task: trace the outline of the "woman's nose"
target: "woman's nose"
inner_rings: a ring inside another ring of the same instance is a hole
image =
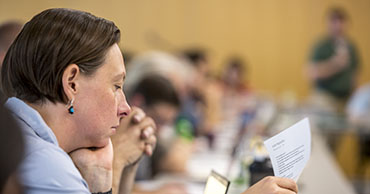
[[[129,115],[131,111],[131,107],[130,106],[126,100],[125,96],[123,94],[123,98],[120,103],[118,107],[118,116],[121,117],[125,117]]]

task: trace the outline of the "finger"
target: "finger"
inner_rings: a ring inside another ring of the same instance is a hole
[[[154,131],[156,130],[156,126],[152,118],[148,117],[145,117],[141,122],[137,124],[137,127],[141,129],[144,129],[150,126],[152,127]]]
[[[141,138],[143,139],[147,139],[148,138],[152,135],[154,134],[154,130],[152,126],[149,126],[143,130],[141,134]]]
[[[133,113],[132,111],[133,116],[132,119],[132,123],[136,124],[141,122],[145,117],[146,115],[144,111],[137,107],[133,107]]]
[[[136,124],[141,122],[146,116],[146,115],[143,111],[139,111],[141,112],[138,112],[134,115],[132,119],[132,123]]]
[[[157,140],[155,136],[153,135],[151,136],[147,139],[146,138],[145,143],[150,145],[154,148],[156,144]]]
[[[296,193],[298,193],[298,189],[297,185],[294,181],[294,180],[286,178],[276,177],[276,181],[277,185],[285,189],[287,189],[292,191]]]
[[[156,138],[154,135],[150,137],[150,139],[149,137],[145,143],[144,152],[146,155],[151,156],[155,148],[157,139]]]
[[[141,116],[141,112],[136,108],[132,108],[132,109],[131,113],[127,116],[126,117],[122,117],[120,120],[120,126],[124,126],[128,125],[132,123],[133,124],[139,123],[142,119],[142,117],[145,117],[145,113],[144,116]]]
[[[149,156],[152,156],[153,152],[153,149],[151,145],[147,144],[148,145],[145,145],[144,153]]]

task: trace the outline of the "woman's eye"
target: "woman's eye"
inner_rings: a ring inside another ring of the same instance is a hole
[[[123,88],[119,85],[115,85],[116,90]]]

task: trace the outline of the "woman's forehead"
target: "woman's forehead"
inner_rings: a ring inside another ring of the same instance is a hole
[[[117,76],[119,76],[121,80],[124,76],[125,77],[126,72],[124,63],[123,59],[122,54],[117,44],[114,44],[107,52],[104,64],[102,68],[103,71],[107,71],[104,73],[110,74],[109,76],[114,78]]]

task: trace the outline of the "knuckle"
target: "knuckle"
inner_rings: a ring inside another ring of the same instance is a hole
[[[264,181],[269,182],[269,183],[274,182],[274,177],[272,176],[268,176],[264,178]]]
[[[154,145],[156,144],[157,140],[155,137],[152,137],[149,143],[149,144]]]
[[[136,107],[136,110],[138,114],[141,114],[145,116],[146,115],[144,111],[140,108]]]
[[[151,124],[155,124],[154,120],[150,117],[148,116],[146,117],[149,123]]]
[[[132,107],[132,108],[131,114],[134,115],[138,115],[136,114],[141,115],[145,116],[145,112],[140,108],[138,107]]]

